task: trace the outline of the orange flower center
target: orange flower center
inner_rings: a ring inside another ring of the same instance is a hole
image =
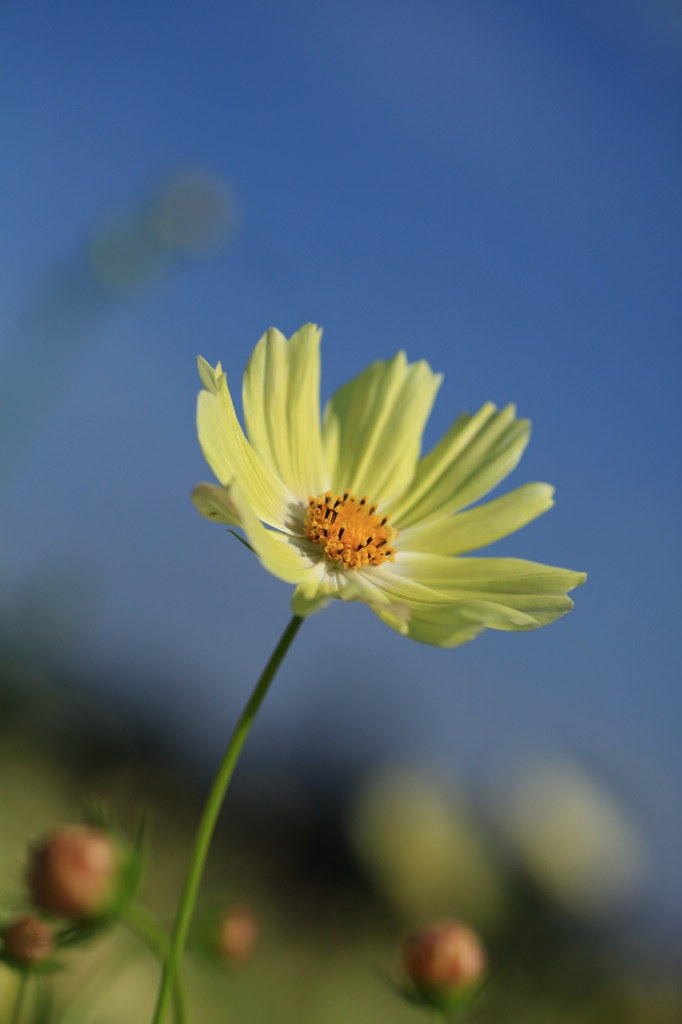
[[[397,532],[388,525],[389,515],[380,516],[375,505],[369,505],[367,497],[359,499],[348,491],[341,495],[328,491],[324,495],[309,498],[304,528],[306,537],[322,548],[329,559],[340,563],[344,569],[357,569],[363,566],[377,566],[386,561],[394,562],[396,552],[391,542],[397,537]]]

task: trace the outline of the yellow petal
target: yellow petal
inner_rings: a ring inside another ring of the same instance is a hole
[[[394,525],[399,529],[439,516],[453,513],[479,500],[511,472],[518,462],[527,443],[530,431],[529,420],[515,420],[515,408],[512,404],[498,412],[492,403],[487,403],[473,417],[466,414],[460,416],[443,438],[418,464],[414,478],[407,492],[389,509]]]
[[[372,608],[382,620],[408,638],[439,647],[452,647],[461,645],[477,636],[487,628],[525,630],[535,628],[541,624],[531,616],[492,602],[466,602],[441,605],[425,613],[423,609],[412,609],[407,619],[393,621],[392,613],[379,605]]]
[[[295,510],[294,499],[270,468],[263,463],[246,439],[238,421],[225,376],[219,364],[214,369],[200,357],[199,372],[205,389],[199,393],[197,408],[197,425],[199,440],[204,456],[218,479],[225,485],[231,484],[237,477],[254,511],[264,522],[286,531],[292,531],[291,520]]]
[[[296,588],[292,597],[291,605],[293,613],[299,617],[304,618],[321,610],[326,607],[332,595],[325,594],[318,586],[317,579],[314,578],[304,584],[299,584]]]
[[[240,480],[235,482],[227,488],[229,500],[239,519],[239,523],[251,547],[267,570],[287,583],[295,584],[306,583],[318,573],[318,559],[310,556],[306,549],[305,542],[289,534],[267,529],[254,512],[248,495]]]
[[[443,646],[452,646],[464,642],[483,630],[486,624],[480,610],[467,604],[459,607],[451,601],[447,593],[439,591],[394,572],[391,564],[344,574],[349,579],[338,595],[347,600],[359,600],[365,603],[388,625],[402,635],[427,643]]]
[[[321,330],[308,323],[288,340],[278,331],[272,328],[265,333],[256,346],[246,369],[243,386],[243,405],[246,428],[250,441],[261,458],[286,486],[294,497],[305,504],[310,496],[322,493],[329,486],[323,458],[320,419],[320,368],[319,349]]]
[[[554,487],[541,483],[532,483],[523,486],[497,499],[462,512],[442,518],[430,519],[402,529],[400,533],[401,549],[418,552],[430,552],[445,555],[457,555],[483,547],[518,530],[553,506]]]
[[[566,596],[567,592],[585,582],[586,574],[515,558],[453,558],[430,554],[402,552],[391,568],[395,573],[409,576],[410,580],[447,596],[448,601],[461,607],[467,605],[474,609],[478,606],[493,605],[489,610],[498,620],[487,622],[494,629],[527,629],[550,623],[574,607],[571,599]]]
[[[324,415],[323,436],[332,489],[341,493],[346,489],[360,496],[366,495],[374,502],[382,506],[405,488],[412,478],[420,454],[422,434],[442,377],[433,373],[425,361],[408,364],[404,353],[400,352],[392,360],[375,362],[358,376],[338,390],[329,402]]]
[[[327,571],[324,564],[321,560],[314,569],[296,589],[292,598],[292,609],[295,614],[301,617],[306,617],[324,608],[331,598],[339,598],[339,574]]]
[[[424,616],[413,613],[406,618],[395,614],[393,609],[386,609],[380,606],[373,606],[373,610],[381,620],[401,634],[411,639],[434,646],[447,648],[458,646],[476,637],[486,628],[485,622],[473,619],[467,611],[451,606],[446,606],[439,612]]]
[[[303,617],[323,608],[331,598],[341,598],[347,601],[359,600],[365,603],[379,602],[388,604],[390,598],[372,584],[372,574],[359,571],[345,570],[336,563],[331,563],[322,558],[315,568],[297,588],[292,599],[292,608],[294,613]]]
[[[216,522],[232,526],[242,526],[238,510],[235,506],[228,487],[202,483],[194,488],[191,494],[192,501],[201,515]]]
[[[358,572],[340,596],[346,599],[363,600],[387,624],[405,636],[426,643],[446,647],[456,646],[471,639],[487,628],[518,631],[534,629],[553,621],[571,609],[572,603],[565,592],[584,581],[584,574],[516,559],[463,559],[401,552],[396,562]]]

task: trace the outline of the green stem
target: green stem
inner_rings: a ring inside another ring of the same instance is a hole
[[[27,971],[22,971],[21,978],[11,1019],[11,1024],[19,1024],[21,1017],[27,991],[29,975]]]
[[[178,972],[205,863],[212,837],[225,794],[251,726],[274,677],[303,620],[295,615],[287,627],[265,668],[234,730],[206,801],[198,829],[174,925],[169,953],[166,960],[153,1023],[162,1024],[166,1019],[175,978]]]
[[[163,966],[168,956],[170,951],[170,943],[165,931],[153,915],[143,907],[137,904],[132,904],[127,910],[123,920],[151,949],[159,958]],[[182,972],[178,972],[174,981],[174,1019],[177,1024],[185,1024],[187,1017],[187,1004]]]

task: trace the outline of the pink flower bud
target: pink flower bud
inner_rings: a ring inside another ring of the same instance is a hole
[[[114,837],[108,831],[88,826],[68,826],[55,830],[47,835],[33,852],[28,871],[28,882],[31,895],[36,905],[50,914],[76,920],[93,919],[104,915],[111,909],[117,894],[121,871],[121,851]]]
[[[34,916],[26,916],[16,920],[6,928],[3,935],[6,953],[10,958],[18,963],[27,965],[42,962],[52,954],[54,948],[53,937],[53,930],[48,923]]]
[[[222,962],[231,966],[241,966],[250,960],[254,952],[258,936],[258,923],[256,917],[248,907],[240,906],[227,911],[222,914],[217,923],[214,934],[215,948]]]
[[[478,934],[464,923],[453,920],[428,926],[417,931],[407,938],[403,951],[403,960],[406,971],[419,993],[426,998],[441,1001],[473,989],[484,979],[487,963],[486,954]]]

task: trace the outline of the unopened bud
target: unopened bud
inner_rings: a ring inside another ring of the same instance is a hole
[[[54,935],[53,930],[49,924],[41,919],[33,916],[26,916],[16,920],[5,929],[3,935],[6,954],[8,958],[20,964],[26,965],[39,963],[45,960],[54,952]]]
[[[121,850],[114,837],[106,830],[85,826],[71,826],[58,829],[47,835],[33,852],[28,871],[28,882],[31,895],[36,905],[50,914],[77,920],[86,920],[101,917],[111,910],[117,896],[121,877]]]
[[[406,971],[418,992],[427,1001],[443,1005],[453,999],[474,991],[482,981],[486,972],[487,958],[483,945],[477,933],[464,923],[454,920],[436,924],[420,929],[407,938],[403,951],[403,960]]]
[[[218,920],[214,933],[215,949],[221,961],[229,966],[241,966],[250,960],[254,952],[258,937],[258,922],[252,911],[248,907],[243,906],[233,908],[223,913]]]

